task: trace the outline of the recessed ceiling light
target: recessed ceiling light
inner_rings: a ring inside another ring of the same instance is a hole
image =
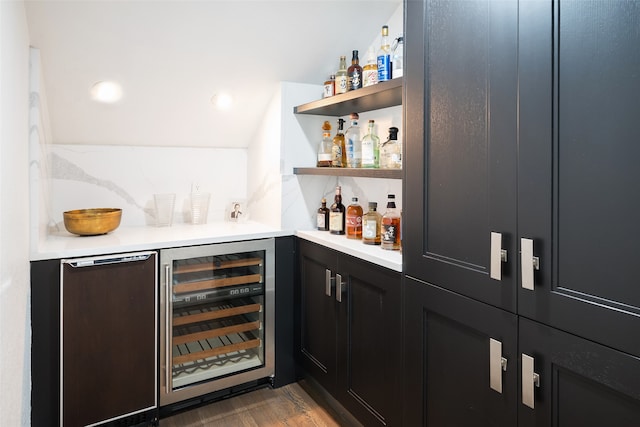
[[[92,99],[99,102],[108,103],[114,103],[121,99],[122,95],[122,90],[121,86],[117,83],[110,81],[101,81],[96,83],[91,87],[90,92]]]
[[[222,110],[226,110],[230,108],[233,102],[233,101],[232,97],[228,94],[224,93],[217,93],[219,94],[214,94],[211,99],[212,104],[214,104],[218,109]]]

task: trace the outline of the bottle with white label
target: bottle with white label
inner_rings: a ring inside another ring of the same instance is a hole
[[[344,235],[345,233],[346,211],[345,207],[342,203],[341,187],[337,185],[334,201],[330,208],[329,219],[329,230],[331,234]]]
[[[375,124],[374,120],[369,120],[367,134],[362,139],[362,161],[361,163],[363,168],[379,168],[379,147],[380,141],[375,132]]]
[[[362,240],[364,244],[373,245],[381,245],[381,226],[382,216],[377,211],[377,202],[369,202],[368,207],[369,211],[362,216]]]
[[[374,85],[378,83],[378,73],[376,55],[373,47],[369,47],[367,54],[367,59],[366,63],[363,67],[363,87],[366,87]]]
[[[323,130],[323,136],[321,141],[319,145],[317,156],[317,167],[332,167],[332,146],[333,144],[331,136],[331,125],[329,121],[325,121],[322,128]]]
[[[339,68],[335,75],[335,94],[340,94],[348,92],[348,78],[346,62],[346,56],[340,56]]]

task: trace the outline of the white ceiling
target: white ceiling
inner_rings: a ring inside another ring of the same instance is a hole
[[[366,50],[376,39],[382,26],[401,9],[401,0],[346,0],[232,1],[212,0],[190,1],[177,0],[101,1],[35,1],[27,0],[26,8],[32,46],[40,49],[53,142],[65,144],[114,144],[119,145],[247,147],[262,118],[262,114],[280,81],[320,84],[337,68],[339,55],[347,55],[349,62],[352,49],[359,49],[362,62]],[[89,98],[89,87],[99,80],[116,80],[123,86],[124,98],[115,105],[98,104]],[[236,101],[231,111],[217,111],[210,102],[211,96],[221,91],[229,92]],[[390,27],[391,36],[401,33],[403,29]]]

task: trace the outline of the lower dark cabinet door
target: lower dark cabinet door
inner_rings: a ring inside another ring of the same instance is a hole
[[[361,422],[366,426],[401,426],[401,402],[398,397],[401,393],[401,277],[400,273],[343,255],[339,260],[339,267],[346,290],[339,307],[338,352],[339,361],[338,368],[339,395],[338,400]]]
[[[539,387],[533,386],[528,390],[524,381],[520,395],[519,416],[519,426],[598,427],[602,426],[633,427],[640,425],[640,358],[604,346],[529,320],[520,318],[519,331],[521,357],[529,357],[533,359],[533,373],[539,375]],[[522,403],[523,396],[533,393],[533,404],[528,406]],[[523,372],[523,376],[530,374]]]
[[[403,423],[407,426],[499,426],[512,427],[517,425],[517,386],[518,376],[517,343],[517,317],[510,313],[435,286],[406,277],[405,285],[404,351],[405,363],[404,370]],[[505,370],[501,366],[503,357]]]

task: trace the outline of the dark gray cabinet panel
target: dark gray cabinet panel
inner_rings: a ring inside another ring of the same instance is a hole
[[[519,377],[517,347],[517,316],[513,314],[441,288],[411,279],[406,279],[404,300],[405,308],[405,373],[404,426],[500,426],[511,427],[517,425],[517,386]],[[506,359],[506,370],[498,372],[502,389],[492,388],[490,379],[491,339],[501,344],[500,356]]]
[[[356,418],[366,426],[380,425],[401,426],[401,374],[402,370],[401,343],[401,298],[400,273],[392,271],[338,252],[299,238],[301,311],[300,316],[300,355],[302,368],[321,385]],[[330,278],[327,286],[327,270]]]
[[[540,270],[535,272],[533,291],[519,288],[518,311],[522,315],[633,354],[640,355],[640,342],[632,331],[640,331],[640,288],[637,284],[636,263],[638,240],[640,236],[640,200],[635,189],[640,181],[640,170],[634,160],[640,158],[640,123],[636,116],[640,106],[640,3],[635,1],[566,1],[550,3],[535,1],[520,1],[520,147],[518,170],[518,235],[533,240],[534,255],[540,257]]]
[[[405,101],[407,153],[405,171],[405,198],[411,201],[404,208],[405,223],[404,244],[405,271],[409,275],[515,312],[516,308],[515,271],[510,262],[501,266],[501,281],[490,278],[491,232],[502,233],[502,248],[507,250],[507,256],[515,258],[517,119],[517,3],[510,1],[428,1],[424,3],[409,1],[405,3],[407,10],[406,82],[407,86]]]

